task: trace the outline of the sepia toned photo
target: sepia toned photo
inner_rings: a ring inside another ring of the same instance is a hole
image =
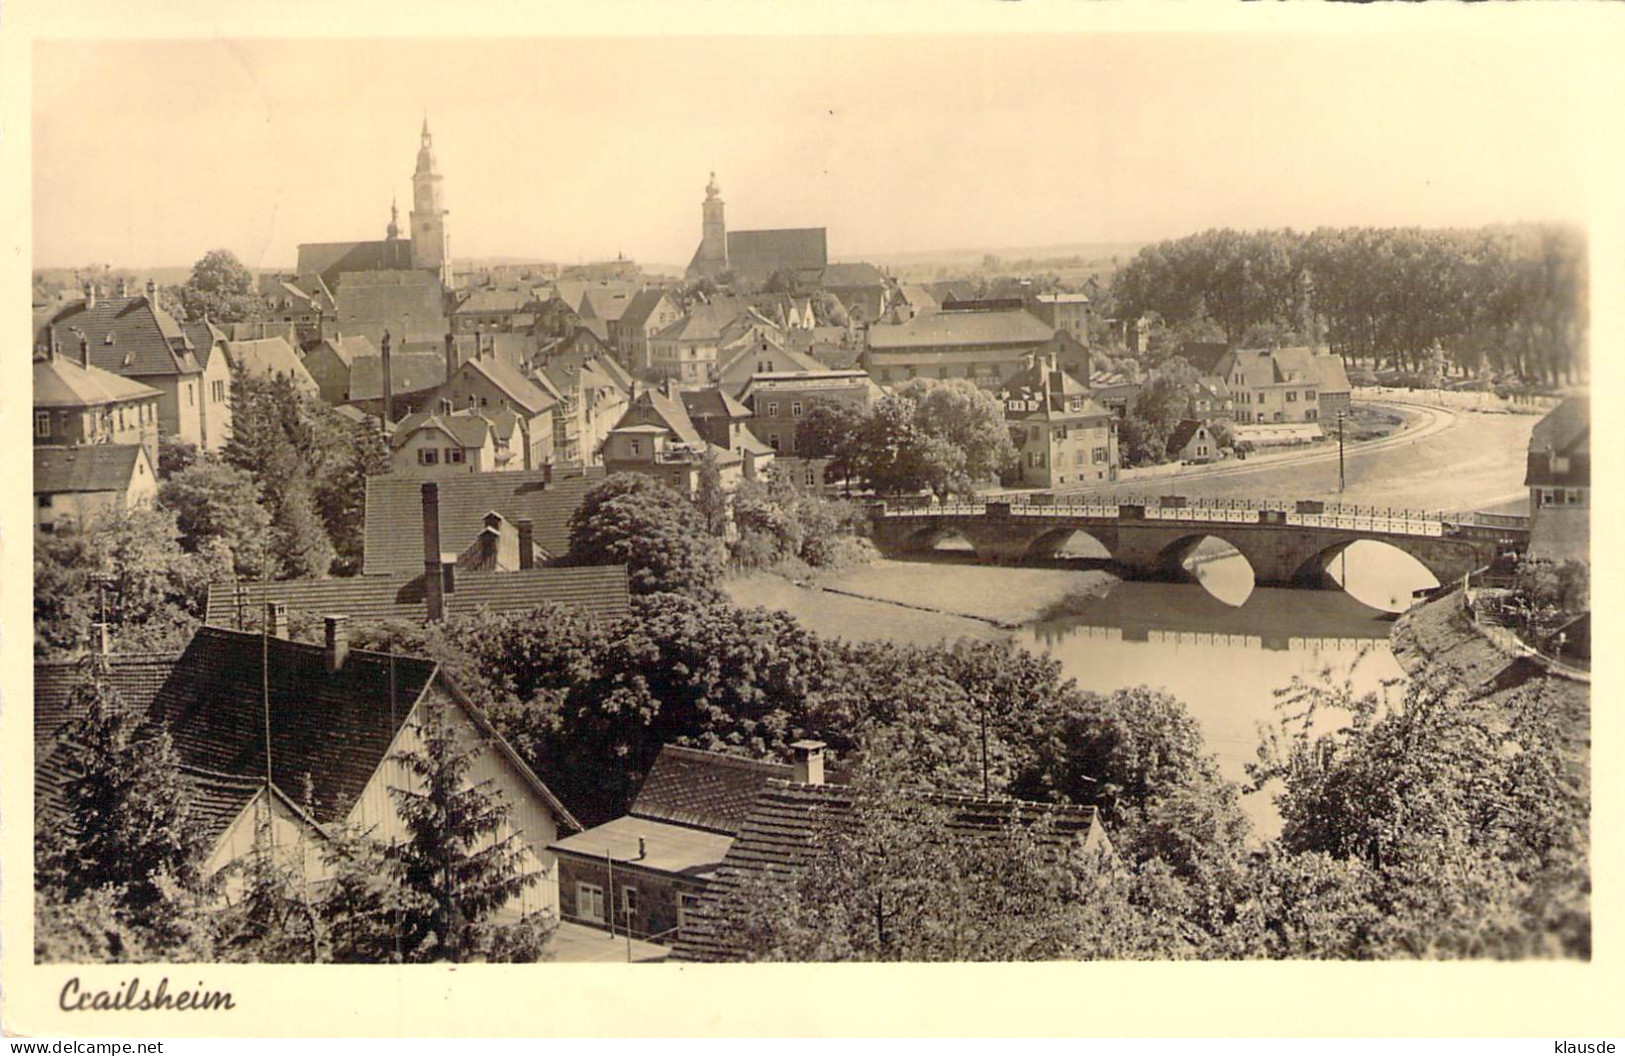
[[[1592,951],[1590,237],[1567,82],[1500,39],[1221,34],[934,35],[38,40],[31,46],[33,964],[637,964],[651,981],[668,966],[721,962],[1590,961]],[[150,972],[126,990],[76,980],[63,1011],[220,1001],[207,982]]]

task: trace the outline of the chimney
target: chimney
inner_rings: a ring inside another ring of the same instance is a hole
[[[814,785],[824,785],[824,761],[823,754],[826,744],[816,740],[802,740],[792,744],[791,748],[795,752],[794,773],[793,779],[797,784]]]
[[[59,340],[55,326],[48,326],[48,341],[46,347],[47,356],[48,360],[54,362],[59,352]]]
[[[88,371],[91,366],[91,362],[90,347],[88,339],[83,332],[79,332],[79,346],[81,366]]]
[[[393,384],[391,350],[391,334],[386,329],[381,338],[381,364],[382,412],[385,423],[393,422]]]
[[[96,287],[93,281],[84,285],[83,289],[85,302],[87,309],[93,309],[96,305]]]
[[[288,615],[286,603],[278,601],[272,601],[267,604],[266,616],[268,633],[271,637],[282,639],[289,639],[289,628]]]
[[[443,561],[441,565],[441,579],[443,590],[443,595],[450,595],[455,593],[455,571],[456,565],[455,561]]]
[[[533,522],[529,519],[522,519],[515,522],[518,534],[519,564],[520,569],[530,569],[534,567],[534,553]]]
[[[343,666],[347,657],[349,645],[346,618],[338,615],[330,615],[325,618],[325,652],[327,669],[330,673],[339,671]]]
[[[448,330],[444,338],[445,354],[445,379],[449,384],[457,366],[457,357],[454,334]]]
[[[148,302],[152,308],[156,309],[158,307],[157,296],[157,289],[155,281],[150,277],[146,284],[146,295]]]
[[[444,613],[444,583],[440,552],[440,537],[438,487],[436,483],[426,482],[421,486],[422,504],[422,528],[424,555],[424,577],[428,620],[432,622],[442,621]]]
[[[92,624],[92,647],[96,655],[106,657],[110,652],[110,625],[105,622],[97,622]]]

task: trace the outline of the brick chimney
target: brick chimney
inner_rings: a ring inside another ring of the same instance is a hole
[[[391,349],[392,339],[390,333],[386,329],[381,338],[380,359],[383,419],[387,423],[393,422],[393,385]]]
[[[79,346],[81,366],[88,371],[91,367],[91,362],[90,347],[88,339],[84,333],[80,330],[79,335]]]
[[[92,648],[96,655],[106,657],[110,652],[110,625],[105,622],[97,622],[92,624]]]
[[[812,785],[824,785],[824,751],[827,746],[824,742],[813,740],[801,740],[790,745],[795,754],[793,781],[799,784]]]
[[[87,309],[93,309],[96,305],[96,287],[94,282],[89,282],[84,285],[83,290],[84,298]]]
[[[456,561],[443,561],[441,565],[441,580],[443,592],[443,597],[455,593],[456,585],[455,571],[456,567]]]
[[[272,601],[267,604],[266,618],[267,622],[268,634],[273,637],[285,640],[289,638],[289,628],[288,613],[286,603],[278,601]]]
[[[148,278],[146,285],[146,295],[148,302],[153,309],[158,309],[157,292],[157,287],[154,279]]]
[[[426,482],[421,486],[422,504],[422,527],[424,562],[424,578],[428,621],[440,622],[444,615],[444,576],[441,563],[438,486],[435,482]]]
[[[444,341],[445,371],[445,382],[450,382],[457,367],[457,354],[454,334],[449,331],[445,335]]]
[[[520,569],[530,569],[534,567],[534,547],[533,522],[529,519],[522,519],[515,522],[518,534],[519,564]]]
[[[349,650],[347,623],[345,616],[331,615],[325,618],[325,650],[326,666],[329,673],[337,672],[343,667]]]

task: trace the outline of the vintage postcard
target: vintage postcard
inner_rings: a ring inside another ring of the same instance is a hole
[[[371,20],[294,4],[280,16],[22,12],[5,28],[7,434],[33,448],[4,502],[4,1026],[29,1036],[658,1033],[1607,1034],[1618,959],[1617,719],[1607,641],[1619,585],[1605,558],[1618,492],[1591,440],[1610,438],[1621,232],[1616,11],[1186,11],[1022,5],[762,10],[686,5],[516,15],[398,4]]]

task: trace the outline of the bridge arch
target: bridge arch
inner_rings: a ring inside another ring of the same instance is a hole
[[[1259,581],[1258,570],[1244,548],[1217,532],[1195,529],[1164,545],[1154,563],[1153,573],[1161,578],[1197,583],[1212,597],[1228,605],[1239,607],[1250,598]]]
[[[907,553],[924,554],[939,552],[939,548],[951,552],[977,553],[977,548],[973,540],[956,526],[950,525],[930,525],[909,533],[903,540],[902,550]]]
[[[1022,559],[1044,560],[1064,556],[1098,560],[1116,560],[1113,548],[1115,542],[1110,533],[1073,525],[1063,524],[1049,530],[1033,539],[1026,549]]]
[[[1401,611],[1409,606],[1414,591],[1438,586],[1441,578],[1421,553],[1401,540],[1364,538],[1351,536],[1323,546],[1299,567],[1292,580],[1295,585],[1339,589],[1366,605],[1390,611]]]

